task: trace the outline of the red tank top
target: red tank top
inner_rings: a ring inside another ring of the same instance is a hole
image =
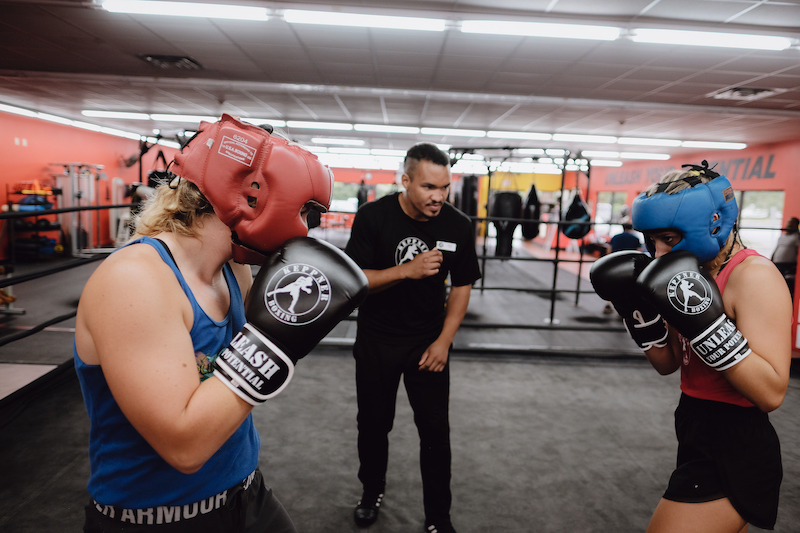
[[[696,398],[711,400],[748,407],[754,405],[736,390],[720,372],[708,366],[697,356],[692,351],[688,340],[679,335],[683,351],[683,359],[681,367],[681,390],[688,395]],[[760,255],[753,249],[744,249],[737,252],[720,273],[715,280],[721,294],[723,294],[728,280],[735,267],[748,257],[754,255]]]

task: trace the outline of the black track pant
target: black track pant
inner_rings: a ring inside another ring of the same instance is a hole
[[[388,459],[388,435],[393,426],[399,380],[402,375],[420,438],[420,461],[425,515],[428,522],[448,520],[451,502],[450,482],[451,462],[448,409],[449,399],[449,362],[442,372],[419,371],[418,366],[420,358],[432,340],[414,344],[386,343],[358,337],[354,346],[358,407],[358,448],[360,463],[358,476],[365,490],[380,491],[384,488]]]

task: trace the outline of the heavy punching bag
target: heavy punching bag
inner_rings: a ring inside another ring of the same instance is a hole
[[[522,198],[515,192],[497,192],[493,196],[490,214],[490,218],[521,218],[522,212]],[[510,257],[512,252],[512,238],[518,222],[510,221],[493,221],[497,235],[497,242],[495,252],[495,256],[502,257]]]
[[[571,203],[564,216],[564,223],[561,227],[564,235],[571,239],[580,239],[587,235],[591,227],[589,223],[590,221],[589,209],[585,202],[581,198],[579,193],[575,193]]]
[[[525,201],[523,218],[532,222],[523,222],[521,226],[522,235],[524,239],[529,240],[536,238],[539,233],[539,220],[541,216],[541,204],[539,200],[535,184],[532,184]]]
[[[474,175],[470,175],[462,177],[462,188],[459,202],[457,206],[462,212],[471,217],[477,216],[478,212],[478,176]],[[472,219],[473,236],[476,232],[477,221],[473,218]]]

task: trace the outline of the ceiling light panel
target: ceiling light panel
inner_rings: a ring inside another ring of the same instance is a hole
[[[616,40],[622,32],[620,28],[605,26],[583,25],[549,23],[481,20],[466,20],[461,23],[460,30],[465,33],[477,33],[537,37],[583,39],[611,41]]]
[[[107,0],[101,3],[102,8],[110,12],[118,13],[171,16],[231,19],[254,21],[265,21],[269,19],[269,13],[267,9],[258,7],[217,4],[182,2],[173,2],[149,0]]]
[[[363,146],[366,142],[362,139],[355,139],[333,138],[324,138],[316,137],[311,139],[311,142],[318,144],[324,144],[344,146]]]
[[[378,15],[317,11],[293,10],[289,9],[283,11],[284,20],[292,24],[311,24],[362,27],[425,31],[443,31],[446,27],[446,21],[442,19],[436,19],[413,17],[403,17]]]
[[[635,42],[664,44],[754,49],[779,51],[790,47],[794,44],[790,38],[776,36],[710,32],[646,28],[638,28],[631,31],[630,39]]]
[[[486,136],[486,131],[477,130],[461,129],[437,128],[430,128],[422,127],[420,133],[426,135],[456,136],[469,137],[476,137],[481,138]]]

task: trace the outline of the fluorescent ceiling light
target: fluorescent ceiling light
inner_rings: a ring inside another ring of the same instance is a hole
[[[680,146],[687,148],[697,148],[720,149],[740,150],[748,146],[744,143],[720,142],[694,141],[683,141]]]
[[[457,129],[439,128],[427,128],[423,127],[420,132],[425,135],[459,136],[470,137],[485,137],[487,132],[480,130]]]
[[[378,157],[362,155],[347,155],[326,153],[328,154],[320,154],[319,158],[321,162],[333,168],[347,168],[372,169],[389,170],[396,171],[402,160],[392,157]]]
[[[632,31],[630,38],[635,42],[656,43],[661,44],[707,46],[769,50],[783,50],[792,46],[792,39],[776,36],[710,32],[662,29],[638,28]]]
[[[335,130],[342,131],[349,131],[353,130],[353,125],[344,123],[317,122],[311,121],[293,121],[291,120],[286,122],[286,126],[290,128],[303,129]]]
[[[535,156],[544,155],[545,151],[540,148],[523,148],[515,150],[518,155],[531,155]]]
[[[617,158],[630,159],[659,160],[667,160],[671,158],[668,154],[652,153],[616,152],[612,151],[582,151],[581,156],[586,158],[613,159]]]
[[[37,118],[51,122],[67,125],[72,125],[73,121],[69,119],[62,117],[45,113],[40,112],[36,114]]]
[[[311,142],[318,144],[346,145],[355,146],[363,146],[365,143],[365,141],[361,139],[352,139],[330,138],[324,138],[316,137],[311,139]]]
[[[671,156],[667,154],[651,153],[643,153],[625,152],[621,152],[620,157],[624,159],[656,160],[669,160]]]
[[[165,139],[157,139],[157,144],[169,147],[180,150],[182,147],[179,143]]]
[[[394,157],[405,158],[407,152],[403,150],[381,149],[371,149],[370,151],[371,155],[385,156]]]
[[[591,163],[592,166],[613,167],[619,167],[623,164],[621,161],[605,160],[592,160]]]
[[[546,148],[545,153],[550,156],[553,157],[563,156],[567,154],[567,150],[561,149],[547,149]]]
[[[104,0],[101,5],[108,12],[118,13],[176,16],[233,19],[238,19],[252,21],[266,21],[269,17],[267,8],[256,7],[216,4],[143,0]]]
[[[330,147],[328,149],[328,153],[341,154],[364,155],[370,155],[370,150],[365,148],[338,148]]]
[[[621,32],[620,28],[605,26],[548,23],[503,21],[470,20],[461,22],[461,31],[467,33],[476,33],[558,38],[567,38],[612,41],[617,39]]]
[[[555,133],[552,140],[559,142],[578,142],[599,143],[612,144],[617,142],[617,138],[612,136],[587,135],[573,134],[563,134]]]
[[[98,125],[81,121],[73,121],[72,124],[75,127],[88,130],[97,132],[101,131],[102,127]]]
[[[395,29],[433,31],[444,31],[447,22],[442,19],[436,19],[362,14],[334,12],[295,10],[288,9],[283,11],[284,18],[287,22],[297,24],[316,24],[342,26],[350,26]]]
[[[212,123],[218,121],[220,117],[212,116],[190,115],[166,114],[151,114],[150,118],[157,121],[178,122],[187,122],[198,123],[203,121]]]
[[[357,131],[365,132],[388,133],[416,134],[420,132],[420,127],[393,126],[389,125],[361,124],[355,124],[353,128]]]
[[[617,144],[630,145],[653,146],[679,147],[681,144],[680,140],[669,139],[641,138],[621,137],[617,139]]]
[[[259,118],[239,117],[240,120],[244,122],[259,126],[264,124],[268,124],[274,127],[281,127],[281,128],[286,126],[286,121],[282,120],[275,119]]]
[[[134,133],[116,129],[114,128],[102,127],[99,132],[125,138],[136,140],[140,140],[142,136]]]
[[[490,138],[510,139],[533,140],[539,140],[544,141],[551,140],[552,135],[543,133],[525,132],[499,131],[488,131],[486,136]]]
[[[609,151],[582,151],[580,156],[587,158],[616,158],[620,157],[619,152]]]
[[[129,120],[150,120],[150,115],[145,113],[123,112],[92,110],[82,110],[81,114],[85,116],[96,118],[126,119]]]
[[[22,108],[16,107],[3,104],[0,104],[0,111],[2,111],[14,114],[35,118],[38,114],[34,111],[29,110]]]
[[[558,175],[562,174],[562,170],[558,166],[554,165],[543,164],[539,164],[534,166],[534,171],[539,174],[547,174]]]

